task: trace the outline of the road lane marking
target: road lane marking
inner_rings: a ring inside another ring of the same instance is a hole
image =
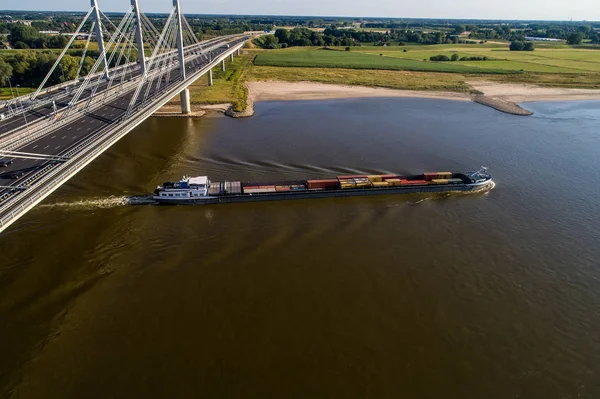
[[[31,148],[34,149],[38,147],[38,145],[35,145],[35,146]]]
[[[49,145],[48,145],[43,148],[45,149],[49,148]]]
[[[62,137],[63,141],[67,136],[66,135]]]

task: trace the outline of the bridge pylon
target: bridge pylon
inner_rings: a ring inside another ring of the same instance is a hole
[[[95,33],[98,46],[104,69],[104,77],[109,79],[109,70],[104,43],[104,39],[100,15],[100,10],[97,3],[97,0],[91,0],[91,5],[93,9],[92,13],[95,23]]]
[[[144,45],[142,31],[142,21],[140,15],[138,0],[131,0],[131,5],[133,8],[135,15],[135,29],[136,29],[135,33],[138,50],[138,58],[142,74],[146,73],[146,66],[144,50]]]
[[[177,38],[178,56],[180,64],[180,70],[183,81],[186,79],[185,61],[184,52],[183,34],[182,27],[183,27],[182,22],[183,19],[179,0],[173,0],[173,6],[176,7],[177,29]],[[185,90],[181,91],[180,96],[182,112],[184,114],[190,114],[190,100],[189,89],[186,88]]]

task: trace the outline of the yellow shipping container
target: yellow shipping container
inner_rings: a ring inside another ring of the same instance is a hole
[[[387,179],[386,182],[390,184],[388,185],[395,186],[400,186],[402,184],[400,179]]]
[[[450,172],[438,172],[438,176],[441,178],[450,178],[452,177],[452,173]]]
[[[372,183],[374,187],[388,187],[390,184],[387,182],[374,182]]]
[[[349,189],[356,188],[356,185],[353,183],[341,183],[340,185],[341,189]]]
[[[432,179],[432,182],[436,184],[448,184],[448,179]]]
[[[382,176],[378,175],[371,175],[373,176],[368,176],[368,178],[371,182],[375,183],[376,182],[382,182]]]

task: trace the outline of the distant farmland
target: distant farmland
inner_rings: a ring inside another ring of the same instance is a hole
[[[497,74],[518,73],[517,69],[513,70],[486,68],[486,69],[450,63],[437,63],[426,61],[422,61],[363,53],[352,51],[341,51],[317,49],[308,49],[304,51],[288,51],[284,50],[266,51],[260,53],[254,61],[256,66],[301,67],[330,68],[364,69],[387,70],[399,70],[429,72],[476,73],[492,73]]]
[[[444,72],[468,74],[517,74],[523,72],[563,74],[595,74],[600,72],[600,51],[571,48],[564,46],[540,46],[533,52],[516,52],[508,51],[508,45],[489,44],[483,45],[462,45],[451,44],[431,46],[418,45],[386,47],[364,46],[351,48],[351,51],[318,49],[313,47],[294,48],[261,52],[257,57],[255,63],[259,66],[305,67],[398,70],[429,72]],[[461,57],[488,57],[488,61],[430,62],[429,57],[436,55],[445,55],[449,57],[456,52]]]

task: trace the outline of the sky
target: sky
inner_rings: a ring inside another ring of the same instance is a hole
[[[219,14],[328,16],[411,18],[475,19],[572,20],[600,21],[600,0],[491,0],[419,0],[415,1],[397,0],[376,0],[372,1],[356,0],[180,0],[182,8],[186,14]],[[14,9],[48,11],[82,11],[89,9],[89,0],[54,0],[50,1],[34,0],[0,0],[0,9]],[[141,10],[146,13],[159,12],[169,12],[172,5],[172,0],[139,0]],[[123,11],[129,6],[130,0],[97,0],[101,9],[105,12]]]

